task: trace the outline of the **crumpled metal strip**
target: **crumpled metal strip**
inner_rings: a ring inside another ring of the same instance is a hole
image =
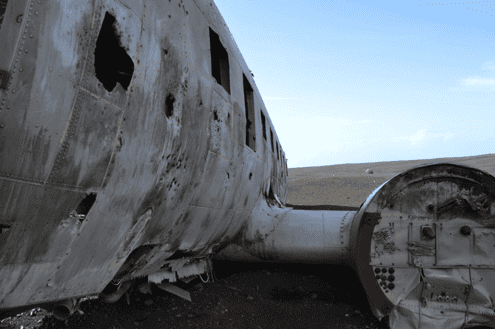
[[[207,269],[207,261],[203,260],[189,264],[185,264],[186,260],[181,261],[182,267],[178,267],[177,263],[175,263],[175,266],[170,269],[164,269],[148,275],[148,282],[160,283],[167,278],[170,283],[177,282],[177,277],[179,279],[205,273]]]
[[[427,244],[415,241],[413,241],[408,243],[409,247],[408,249],[413,256],[434,256],[435,254],[435,245],[427,245]]]
[[[160,283],[164,280],[167,279],[171,282],[176,282],[177,280],[175,271],[171,271],[167,269],[163,270],[161,270],[152,274],[148,274],[148,280],[149,282]]]
[[[426,307],[422,307],[420,301],[408,300],[402,300],[393,310],[390,314],[389,320],[390,328],[411,329],[426,329],[449,328],[462,328],[465,321],[465,312],[461,311],[438,308]]]
[[[202,260],[204,261],[197,262],[190,264],[185,265],[181,268],[177,269],[177,276],[180,278],[189,277],[189,276],[201,274],[206,272],[206,261]]]

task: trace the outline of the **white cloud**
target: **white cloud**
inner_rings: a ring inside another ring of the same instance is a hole
[[[459,80],[459,84],[466,86],[495,86],[495,78],[470,77],[463,79]],[[487,71],[495,71],[495,61],[490,61],[488,62],[484,62],[482,65],[481,69]],[[459,91],[460,90],[454,88],[453,90]]]
[[[277,97],[273,97],[265,96],[263,97],[262,97],[264,101],[270,101],[287,100],[293,100],[298,98],[289,98]]]
[[[495,70],[495,61],[490,61],[492,62],[487,62],[483,63],[482,68],[484,70]]]
[[[381,122],[377,120],[372,120],[367,119],[357,122],[357,124],[372,123],[377,123]]]
[[[465,84],[463,85],[495,85],[495,78],[488,79],[484,78],[466,78],[468,79],[464,79],[461,81]]]
[[[417,144],[426,138],[426,129],[422,129],[420,130],[419,130],[413,135],[408,138],[413,145],[415,145]]]
[[[447,142],[448,141],[454,137],[454,135],[452,132],[442,133],[430,133],[425,129],[420,129],[415,133],[409,136],[403,136],[396,138],[391,139],[397,142],[398,141],[408,141],[414,146],[422,143],[426,141],[427,140],[443,140],[443,142]]]

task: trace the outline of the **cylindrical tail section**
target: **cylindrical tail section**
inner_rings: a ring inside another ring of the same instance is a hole
[[[260,261],[326,264],[347,264],[351,262],[349,239],[351,224],[356,211],[301,210],[296,210],[289,208],[270,207],[265,202],[261,202],[256,209],[262,208],[261,211],[254,211],[261,217],[252,217],[249,224],[235,242],[228,245],[215,255],[215,259],[247,261]]]

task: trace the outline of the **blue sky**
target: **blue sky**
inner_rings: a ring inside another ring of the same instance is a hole
[[[340,164],[466,156],[495,153],[495,9],[495,1],[451,3],[444,2],[412,1],[251,0],[247,1],[215,0],[255,79],[287,157],[289,168]]]

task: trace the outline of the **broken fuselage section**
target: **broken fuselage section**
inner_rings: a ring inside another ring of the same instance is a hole
[[[81,1],[39,1],[21,0],[7,2],[0,31],[0,189],[0,308],[4,311],[71,300],[100,293],[113,280],[117,282],[150,275],[172,281],[207,271],[206,261],[215,249],[237,234],[251,215],[255,205],[265,194],[284,203],[287,195],[287,168],[283,151],[251,74],[214,3],[209,1]],[[259,113],[264,112],[263,133]],[[72,301],[64,309],[71,309]]]

